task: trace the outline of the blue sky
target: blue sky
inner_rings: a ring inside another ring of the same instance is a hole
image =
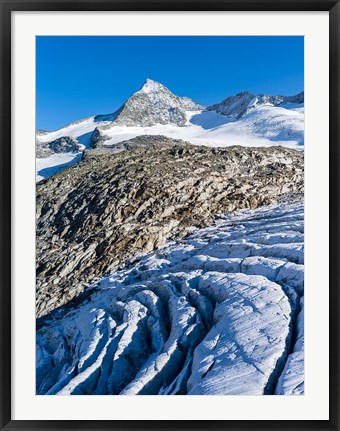
[[[286,95],[293,95],[303,90],[304,64],[304,46],[303,37],[279,36],[222,37],[170,36],[163,37],[77,36],[37,36],[36,41],[36,64],[37,128],[48,130],[56,129],[70,122],[93,115],[114,112],[133,93],[139,89],[147,78],[159,81],[177,95],[187,96],[204,105],[216,103],[231,95],[241,91]]]

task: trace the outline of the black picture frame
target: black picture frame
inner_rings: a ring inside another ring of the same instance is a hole
[[[1,52],[2,56],[1,73],[1,134],[0,157],[1,164],[0,189],[1,198],[0,203],[1,236],[0,261],[1,284],[0,295],[1,319],[0,344],[0,390],[1,430],[153,430],[160,429],[171,430],[198,429],[221,430],[267,430],[271,429],[284,430],[339,430],[339,320],[338,316],[339,304],[339,274],[338,265],[339,231],[338,227],[339,213],[339,133],[340,114],[339,103],[339,47],[340,8],[339,1],[317,0],[211,0],[159,0],[155,1],[133,0],[82,0],[74,1],[60,0],[56,1],[50,0],[39,1],[25,0],[20,1],[0,0],[1,26]],[[150,420],[144,421],[128,420],[109,421],[53,420],[49,421],[27,420],[19,421],[11,420],[11,144],[11,15],[12,11],[329,11],[330,32],[329,36],[330,48],[330,176],[330,251],[330,286],[329,319],[330,341],[329,420],[319,421],[305,420],[301,421],[283,420],[273,421],[269,420],[253,421],[156,421]]]

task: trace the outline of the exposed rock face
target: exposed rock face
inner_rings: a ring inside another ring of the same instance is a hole
[[[283,147],[257,148],[234,147],[218,148],[197,147],[162,137],[140,137],[122,144],[128,151],[117,153],[88,151],[80,163],[38,184],[37,193],[37,317],[42,316],[78,295],[87,284],[139,253],[148,252],[162,245],[167,239],[185,236],[184,229],[193,225],[202,227],[212,222],[215,214],[241,208],[253,208],[274,202],[285,193],[303,193],[303,154]]]
[[[105,128],[105,127],[101,126],[103,127],[96,127],[92,133],[90,140],[90,147],[94,149],[101,146],[108,138],[106,137],[104,132]]]
[[[248,92],[240,92],[234,96],[230,96],[221,102],[213,105],[207,108],[207,110],[215,111],[219,113],[228,117],[235,118],[240,118],[246,114],[251,107],[260,106],[266,104],[271,104],[275,106],[278,106],[283,103],[304,103],[304,91],[294,96],[275,96],[263,94],[255,95]]]
[[[304,103],[304,90],[296,95],[292,96],[285,96],[284,99],[283,103],[298,103],[296,104]]]
[[[106,154],[119,153],[123,151],[130,150],[145,148],[152,148],[157,149],[161,146],[166,146],[171,147],[175,145],[193,145],[180,139],[174,139],[161,135],[146,135],[138,136],[132,139],[125,140],[111,145],[107,144],[103,146],[98,145],[105,141],[105,137],[103,137],[103,141],[101,141],[101,134],[100,138],[93,147],[97,150],[93,154],[99,155],[100,154]]]
[[[79,143],[75,139],[65,136],[49,142],[41,142],[39,139],[39,135],[37,135],[36,144],[36,157],[40,158],[44,158],[56,153],[78,152],[80,149]]]
[[[48,134],[49,132],[45,130],[37,129],[36,132],[36,136],[42,136]]]
[[[186,111],[190,111],[201,110],[203,107],[186,97],[179,97],[175,95],[163,85],[154,81],[148,79],[140,90],[132,95],[117,112],[113,121],[113,125],[130,126],[137,126],[148,127],[157,124],[171,124],[184,127],[187,121],[186,115]]]

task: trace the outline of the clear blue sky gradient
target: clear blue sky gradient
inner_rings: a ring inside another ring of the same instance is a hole
[[[37,128],[47,130],[57,129],[70,122],[98,114],[112,113],[119,108],[130,95],[139,89],[147,78],[159,81],[177,95],[190,97],[201,104],[208,106],[240,91],[281,95],[293,95],[303,90],[304,80],[304,41],[302,36],[253,36],[249,37],[183,36],[139,36],[135,37],[108,36],[37,36],[36,41],[36,64]]]

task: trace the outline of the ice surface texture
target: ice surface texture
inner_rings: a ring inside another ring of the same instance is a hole
[[[267,394],[303,394],[303,299],[303,222],[303,204],[298,201],[250,210],[244,210],[227,213],[216,220],[214,224],[204,229],[192,229],[191,235],[177,242],[169,243],[155,252],[137,258],[127,266],[109,276],[102,278],[89,295],[73,309],[64,310],[42,323],[37,333],[37,394],[75,394],[196,394],[256,395]]]

